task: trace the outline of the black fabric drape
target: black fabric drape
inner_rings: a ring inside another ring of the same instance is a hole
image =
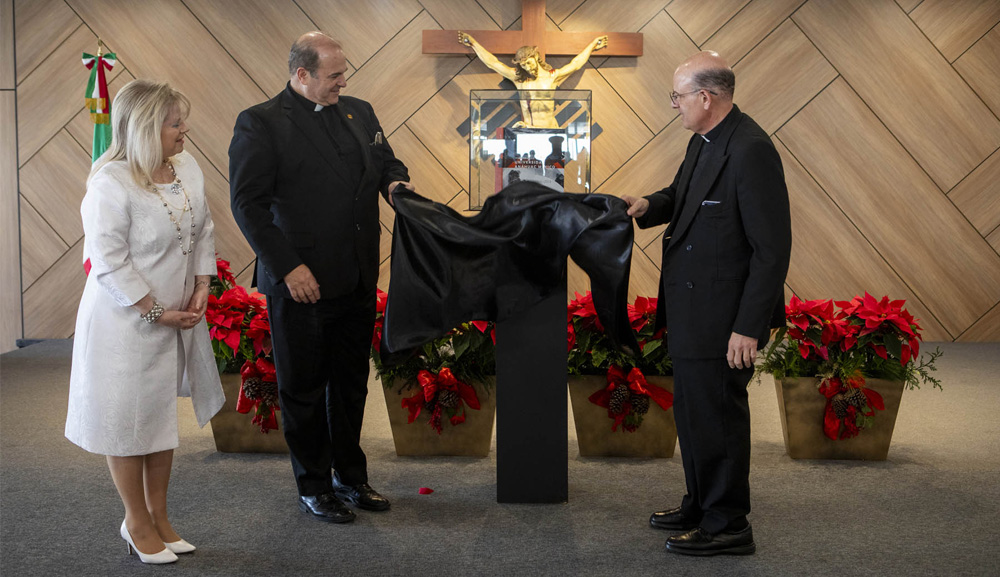
[[[595,308],[610,337],[627,350],[639,350],[629,324],[626,307],[634,228],[623,200],[609,195],[559,193],[533,182],[520,182],[508,187],[488,199],[479,215],[464,217],[448,207],[400,188],[393,196],[396,215],[393,238],[390,285],[380,350],[386,363],[398,362],[415,348],[442,335],[462,322],[473,320],[503,320],[538,303],[561,283],[566,271],[566,259],[569,255],[590,277]]]

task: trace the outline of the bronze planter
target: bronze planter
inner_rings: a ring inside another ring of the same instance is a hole
[[[475,391],[480,403],[480,410],[465,407],[466,422],[453,426],[447,418],[442,419],[443,432],[439,434],[429,424],[429,414],[425,409],[413,423],[408,423],[409,411],[402,406],[402,400],[415,394],[420,386],[414,382],[402,383],[394,379],[388,387],[383,386],[389,420],[397,456],[459,456],[482,457],[488,456],[491,446],[496,409],[495,376],[488,378],[488,387],[478,381],[468,383]]]
[[[580,454],[584,457],[614,457],[671,458],[674,453],[677,437],[673,410],[664,411],[654,402],[650,402],[650,407],[641,424],[635,432],[612,431],[613,420],[608,417],[608,410],[588,401],[591,395],[607,385],[607,377],[600,375],[569,375],[568,382]],[[645,376],[649,383],[673,392],[673,377],[659,376]]]
[[[289,453],[280,425],[280,411],[278,415],[279,428],[270,431],[266,434],[262,433],[259,427],[251,422],[254,415],[237,413],[236,408],[241,381],[241,374],[222,374],[221,380],[226,400],[222,408],[211,420],[211,426],[217,450],[228,453]]]
[[[820,379],[809,377],[775,379],[776,390],[786,451],[792,459],[886,460],[904,386],[903,381],[888,381],[880,379],[866,379],[866,386],[880,394],[884,400],[885,410],[875,412],[874,423],[871,427],[863,430],[856,437],[842,440],[832,440],[825,435],[823,429],[824,412],[828,399],[818,391]]]

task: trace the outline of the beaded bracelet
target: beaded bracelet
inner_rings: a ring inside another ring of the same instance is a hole
[[[208,288],[210,287],[210,283],[211,282],[202,280],[203,281],[197,281],[194,286],[194,288],[196,288],[200,285],[204,285]]]
[[[164,307],[161,304],[154,300],[152,308],[146,313],[139,316],[143,319],[143,320],[150,324],[156,323],[159,318],[165,311]]]

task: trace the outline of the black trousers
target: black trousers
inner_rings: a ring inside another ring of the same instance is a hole
[[[310,304],[279,297],[267,297],[284,435],[290,451],[291,462],[300,496],[319,495],[332,489],[332,469],[336,469],[343,483],[351,485],[367,482],[367,460],[360,443],[369,372],[369,356],[375,313],[375,290],[359,288],[351,294]]]
[[[750,510],[749,470],[750,460],[750,418],[747,388],[754,369],[731,369],[724,359],[674,359],[674,411],[685,476],[687,493],[680,504],[685,517],[700,519],[700,526],[711,534],[744,528],[747,524],[746,516]]]

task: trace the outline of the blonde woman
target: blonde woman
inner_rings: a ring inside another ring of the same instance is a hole
[[[199,425],[203,427],[225,402],[204,318],[211,275],[215,274],[213,224],[204,193],[202,172],[191,155],[183,151],[189,101],[166,83],[135,79],[120,90],[112,105],[112,144],[93,165],[81,209],[85,236],[84,255],[92,263],[77,316],[65,437],[90,452],[106,455],[110,473],[126,510],[119,534],[144,563],[169,563],[195,548],[176,533],[167,517],[166,498],[174,448],[178,447],[177,396],[191,396]]]

